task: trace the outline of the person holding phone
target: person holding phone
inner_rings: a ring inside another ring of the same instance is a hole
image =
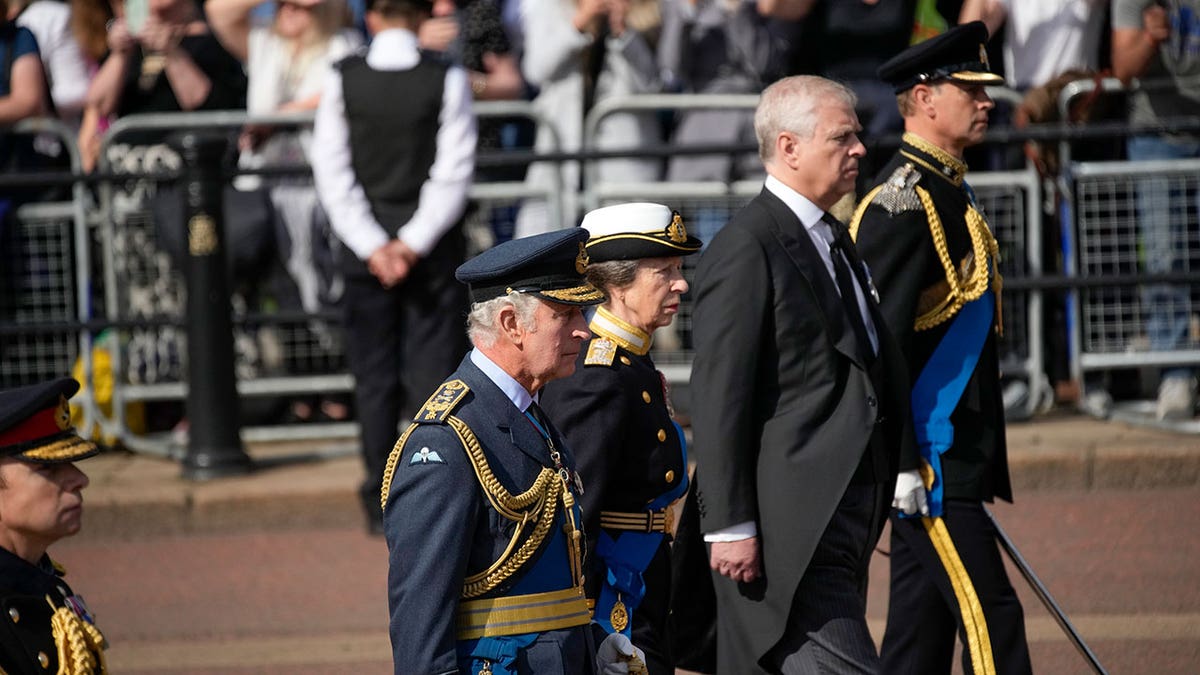
[[[227,51],[210,31],[196,3],[192,0],[126,0],[125,16],[115,18],[108,27],[109,53],[94,78],[88,94],[88,101],[100,115],[124,116],[132,113],[235,109],[244,109],[246,102],[246,77],[239,61]]]

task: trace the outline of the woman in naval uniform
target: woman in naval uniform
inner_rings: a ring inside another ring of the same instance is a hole
[[[583,481],[582,504],[588,548],[587,597],[594,605],[593,621],[609,632],[622,632],[645,652],[650,675],[674,673],[668,617],[671,600],[671,543],[676,521],[675,513],[688,487],[686,451],[681,430],[675,424],[665,381],[649,356],[653,331],[672,322],[688,285],[682,274],[682,257],[699,251],[702,241],[687,234],[680,216],[661,204],[630,203],[596,209],[586,215],[581,226],[589,232],[587,278],[609,297],[589,318],[590,339],[583,346],[573,376],[548,384],[541,394],[541,406],[565,435]],[[708,577],[705,564],[700,577]]]

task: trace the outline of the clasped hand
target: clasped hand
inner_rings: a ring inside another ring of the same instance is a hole
[[[390,288],[404,281],[418,260],[417,254],[401,240],[394,239],[376,249],[367,260],[368,270],[376,277],[384,288]]]

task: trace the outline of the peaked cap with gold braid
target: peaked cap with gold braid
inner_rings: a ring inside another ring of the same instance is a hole
[[[100,450],[94,443],[78,436],[71,424],[70,410],[67,401],[81,386],[72,378],[60,378],[47,382],[8,390],[0,391],[0,456],[14,456],[25,461],[40,463],[58,463],[75,461],[96,455]]]

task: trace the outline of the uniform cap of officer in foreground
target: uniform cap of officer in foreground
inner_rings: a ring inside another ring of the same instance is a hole
[[[605,301],[605,295],[586,280],[585,274],[590,260],[585,243],[589,233],[581,228],[569,228],[505,242],[482,253],[458,267],[455,274],[458,280],[468,285],[472,303],[480,303],[511,293],[527,293],[551,302],[572,305],[593,305]]]
[[[580,226],[589,232],[586,248],[592,262],[598,262],[687,255],[700,251],[702,241],[686,231],[681,215],[663,204],[636,202],[598,208],[586,214]]]
[[[99,448],[92,442],[78,436],[71,425],[70,412],[67,400],[79,390],[79,383],[70,378],[61,378],[52,381],[0,392],[0,457],[14,456],[25,461],[40,463],[55,463],[72,462],[99,454]]]
[[[1001,76],[991,72],[986,51],[988,32],[984,22],[974,21],[956,27],[905,50],[880,66],[876,72],[882,80],[893,86],[895,93],[900,93],[920,83],[932,84],[942,80],[951,80],[989,85],[1000,85],[1005,82]]]

